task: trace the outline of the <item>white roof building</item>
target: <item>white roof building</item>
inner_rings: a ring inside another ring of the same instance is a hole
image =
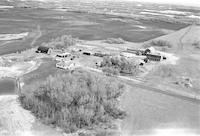
[[[65,52],[63,53],[57,54],[57,57],[64,57],[62,58],[67,57],[71,55],[69,52]]]
[[[56,66],[58,68],[64,69],[67,70],[72,70],[77,67],[79,66],[74,62],[70,61],[61,61],[57,63]]]

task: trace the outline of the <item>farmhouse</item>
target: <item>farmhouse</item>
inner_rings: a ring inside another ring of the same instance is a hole
[[[69,61],[65,62],[67,61],[61,61],[57,63],[56,66],[58,68],[59,68],[67,70],[72,70],[76,68],[78,66],[75,62]]]
[[[39,46],[36,52],[37,53],[41,53],[50,54],[52,51],[52,49],[48,47],[43,46]]]

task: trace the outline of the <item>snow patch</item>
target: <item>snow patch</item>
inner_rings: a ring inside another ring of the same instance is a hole
[[[0,125],[1,123],[0,130],[0,135],[3,136],[32,136],[31,131],[32,124],[35,120],[35,117],[28,111],[22,108],[18,100],[18,96],[16,95],[3,95],[1,96],[0,97]]]
[[[163,11],[159,11],[160,13],[169,14],[183,15],[185,15],[189,12],[178,11],[172,10],[165,10]]]
[[[8,6],[0,5],[0,9],[4,9],[15,8],[12,6]]]
[[[187,17],[196,19],[200,19],[200,16],[192,15],[188,16]]]
[[[134,25],[134,26],[142,29],[146,29],[147,27],[139,25]]]
[[[192,131],[188,129],[176,128],[168,128],[164,129],[155,129],[154,132],[153,136],[197,136],[197,134],[190,132]]]
[[[14,40],[21,39],[27,36],[28,36],[29,33],[27,32],[23,33],[17,34],[0,34],[0,41]]]
[[[140,7],[144,5],[141,4],[137,4],[136,6]]]
[[[8,67],[0,66],[0,77],[18,77],[25,74],[30,72],[38,68],[41,63],[38,62],[38,63],[35,61],[30,61],[28,62],[19,62]]]
[[[140,14],[153,15],[161,16],[174,17],[174,15],[170,15],[157,13],[151,12],[146,12],[142,11],[144,12],[140,12]]]
[[[166,60],[161,61],[161,64],[167,64],[176,65],[176,62],[180,59],[178,57],[173,54],[159,51],[156,52],[160,54],[161,54],[161,55],[166,57]]]
[[[158,10],[151,10],[145,9],[142,11],[151,12],[165,14],[179,15],[185,15],[189,13],[191,12],[187,12],[172,10],[166,10],[162,11]]]

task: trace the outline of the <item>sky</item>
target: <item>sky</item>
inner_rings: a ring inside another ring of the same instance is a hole
[[[146,2],[156,3],[173,4],[183,5],[190,6],[196,6],[200,7],[200,0],[112,0],[115,1],[131,1]],[[106,1],[111,1],[109,0],[103,0]]]
[[[150,2],[161,3],[176,4],[180,4],[187,5],[192,6],[190,5],[196,6],[200,6],[200,0],[133,0],[135,1]],[[128,0],[130,1],[132,0]]]
[[[161,3],[174,4],[186,5],[191,6],[200,6],[200,0],[127,0],[130,1],[134,1],[149,2]]]
[[[130,1],[145,2],[157,3],[166,4],[175,4],[180,5],[193,6],[200,7],[200,0],[87,0],[90,1]],[[40,1],[44,1],[42,2],[49,1],[57,1],[55,0],[37,0]],[[56,0],[59,1],[66,1],[64,0]],[[30,1],[32,0],[28,0]]]

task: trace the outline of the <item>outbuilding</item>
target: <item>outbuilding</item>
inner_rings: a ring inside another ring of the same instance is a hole
[[[160,55],[146,54],[147,59],[151,61],[161,61],[161,56]]]
[[[48,47],[43,46],[39,46],[36,52],[37,53],[41,53],[50,54],[52,51],[52,49]]]
[[[120,55],[121,56],[128,58],[132,58],[136,56],[135,54],[127,52],[121,52]]]
[[[92,51],[83,51],[83,55],[87,55],[90,56],[94,54]]]
[[[100,51],[96,51],[94,54],[94,56],[95,56],[99,57],[110,56],[109,53],[103,53]]]
[[[65,52],[63,53],[57,54],[56,57],[65,58],[70,56],[71,54],[67,52]]]

